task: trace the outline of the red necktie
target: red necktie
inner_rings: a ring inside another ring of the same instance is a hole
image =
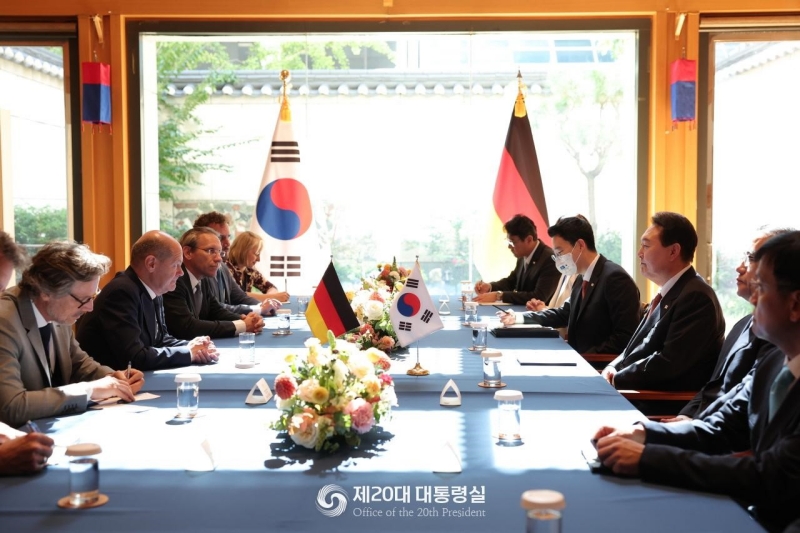
[[[652,313],[659,304],[662,298],[662,296],[660,291],[652,301],[646,317],[647,318],[649,318]]]
[[[586,280],[585,279],[582,283],[581,292],[581,298],[584,299],[586,294],[587,286],[588,288],[589,282]]]

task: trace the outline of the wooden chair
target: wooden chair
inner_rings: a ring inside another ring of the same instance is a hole
[[[579,354],[596,369],[600,372],[612,361],[619,355],[612,354],[584,353],[586,354]]]
[[[638,409],[652,420],[660,421],[662,419],[676,416],[687,403],[694,398],[697,393],[696,391],[667,391],[645,390],[617,390],[621,395],[627,399]]]

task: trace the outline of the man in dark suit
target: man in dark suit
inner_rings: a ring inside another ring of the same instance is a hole
[[[276,292],[269,295],[264,295],[261,301],[245,293],[233,278],[232,273],[223,263],[217,271],[215,284],[211,284],[214,295],[223,306],[230,311],[239,314],[247,314],[251,312],[257,312],[267,316],[275,315],[275,310],[281,306],[279,301],[288,301],[289,294]],[[221,213],[214,211],[200,215],[194,222],[194,227],[209,227],[219,234],[221,249],[221,259],[225,260],[231,245],[231,232],[227,217]]]
[[[592,225],[583,217],[561,217],[547,232],[553,240],[554,260],[559,271],[567,277],[579,273],[569,298],[560,307],[537,312],[515,313],[498,313],[505,325],[524,322],[557,328],[566,326],[568,343],[579,353],[602,353],[619,354],[625,348],[639,321],[640,300],[639,293],[634,281],[623,268],[608,260],[596,251]]]
[[[96,360],[114,369],[121,370],[126,369],[129,363],[135,369],[146,370],[206,363],[218,360],[216,349],[208,337],[198,337],[190,341],[176,339],[169,333],[164,316],[163,294],[175,289],[177,279],[184,274],[181,268],[183,258],[180,244],[171,235],[155,230],[146,233],[133,245],[131,253],[131,264],[124,272],[120,272],[105,286],[95,302],[93,311],[84,315],[78,323],[77,338],[83,348]]]
[[[66,415],[85,411],[89,401],[116,396],[130,402],[143,383],[142,373],[135,370],[128,375],[99,364],[80,348],[73,335],[72,326],[79,317],[92,309],[100,277],[107,272],[110,262],[107,257],[92,253],[87,246],[71,242],[53,242],[44,246],[33,258],[31,264],[24,272],[20,284],[0,295],[0,421],[13,426],[18,426],[31,419]]]
[[[626,428],[602,427],[595,435],[599,459],[616,473],[641,477],[645,481],[730,495],[745,505],[754,505],[756,517],[771,531],[781,531],[789,523],[800,518],[797,496],[800,490],[800,341],[800,232],[791,232],[771,238],[755,255],[758,265],[753,283],[754,329],[757,336],[774,344],[778,348],[767,354],[743,389],[717,412],[701,420],[664,424],[649,421]],[[748,449],[750,454],[730,455]]]
[[[662,421],[673,422],[695,418],[703,418],[722,406],[710,407],[716,404],[718,399],[737,387],[751,371],[756,363],[768,352],[774,349],[773,345],[767,341],[756,337],[752,326],[753,318],[749,313],[734,325],[726,338],[711,378],[691,401],[682,409],[677,417]],[[752,243],[752,248],[744,254],[742,262],[736,269],[738,275],[736,281],[737,295],[750,302],[751,296],[750,283],[755,274],[757,264],[754,259],[755,254],[767,240],[774,236],[792,231],[788,229],[774,229],[770,230],[762,230]]]
[[[618,389],[687,390],[698,390],[709,380],[721,348],[725,329],[723,315],[715,293],[696,272],[691,265],[697,242],[697,235],[691,222],[679,213],[659,212],[652,217],[652,224],[643,234],[639,251],[640,269],[644,276],[658,285],[660,289],[624,351],[604,369],[602,375]]]
[[[164,303],[167,328],[178,338],[192,338],[198,336],[208,336],[212,338],[229,337],[245,331],[259,333],[263,328],[263,321],[258,313],[237,314],[225,309],[214,295],[212,286],[215,282],[217,269],[221,267],[221,244],[217,232],[207,227],[197,227],[185,232],[180,241],[183,254],[183,274],[177,281],[175,290],[164,294]]]
[[[552,296],[559,282],[560,274],[550,259],[554,251],[538,239],[537,230],[532,220],[526,216],[517,214],[504,225],[508,240],[510,250],[517,259],[516,267],[507,278],[489,283],[479,280],[475,285],[476,301],[485,303],[502,302],[518,305],[525,305],[527,301],[533,298],[546,301]]]

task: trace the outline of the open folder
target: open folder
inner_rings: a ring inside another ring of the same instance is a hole
[[[559,336],[558,331],[552,328],[531,324],[516,324],[514,325],[497,327],[491,330],[492,335],[498,338],[530,337],[543,338],[554,338]]]

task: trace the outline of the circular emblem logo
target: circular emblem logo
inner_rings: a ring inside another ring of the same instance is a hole
[[[312,211],[308,191],[302,183],[293,178],[281,178],[272,182],[260,192],[256,206],[256,217],[261,228],[270,236],[279,240],[291,240],[302,236],[310,227],[312,220]]]
[[[320,513],[328,517],[337,517],[344,513],[346,509],[348,501],[348,497],[346,491],[341,487],[335,484],[330,484],[322,487],[318,493],[316,501],[316,505]]]
[[[415,315],[419,312],[421,305],[419,298],[414,293],[405,293],[398,298],[397,308],[401,315],[407,317],[411,317]]]

